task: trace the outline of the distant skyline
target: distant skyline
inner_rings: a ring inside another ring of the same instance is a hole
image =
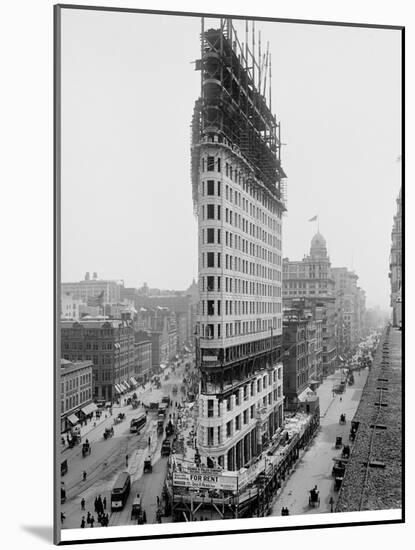
[[[197,276],[197,223],[193,213],[190,174],[190,126],[194,103],[200,92],[200,73],[194,70],[194,61],[200,57],[200,18],[74,10],[63,11],[62,86],[62,281],[82,280],[86,271],[97,272],[100,278],[123,279],[127,286],[139,287],[146,281],[150,287],[185,290]],[[354,269],[367,296],[367,305],[389,306],[389,259],[392,224],[400,185],[401,125],[401,82],[400,35],[399,31],[265,22],[255,22],[264,43],[270,42],[273,78],[272,108],[282,127],[282,159],[287,178],[288,209],[283,221],[283,256],[298,261],[308,254],[316,223],[307,220],[319,214],[320,231],[326,239],[332,266]],[[218,20],[207,20],[206,27],[218,25]]]

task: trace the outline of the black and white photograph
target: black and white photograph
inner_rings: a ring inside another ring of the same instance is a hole
[[[404,316],[403,221],[403,26],[325,22],[238,16],[234,14],[188,13],[120,10],[114,8],[55,5],[55,331],[55,543],[270,530],[403,521],[403,352]]]

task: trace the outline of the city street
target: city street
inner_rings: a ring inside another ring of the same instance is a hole
[[[344,443],[349,443],[348,439],[351,422],[359,403],[368,372],[367,369],[355,373],[355,385],[346,387],[345,394],[332,396],[332,386],[340,381],[341,371],[339,370],[333,375],[327,377],[321,386],[316,390],[320,400],[320,429],[307,450],[302,455],[276,497],[272,509],[271,515],[281,515],[281,507],[288,507],[290,515],[312,513],[322,513],[331,511],[330,498],[334,499],[333,510],[338,493],[334,489],[334,480],[332,476],[333,458],[341,455],[341,449],[335,449],[335,442],[336,436],[341,436]],[[320,506],[313,508],[308,506],[309,492],[316,484],[320,494]],[[346,416],[346,424],[340,426],[339,417],[343,412]]]
[[[62,450],[61,460],[68,459],[68,473],[62,477],[66,491],[66,502],[61,506],[66,518],[62,528],[76,528],[80,526],[82,516],[86,516],[88,511],[97,518],[94,508],[94,500],[99,495],[106,498],[106,511],[110,517],[109,525],[121,525],[132,524],[137,521],[131,521],[131,506],[135,497],[140,494],[148,523],[156,522],[157,496],[161,497],[162,490],[167,469],[167,457],[160,458],[161,444],[165,434],[157,435],[157,414],[149,412],[146,423],[139,435],[130,433],[130,420],[145,410],[143,407],[133,410],[130,404],[113,407],[113,415],[104,412],[94,428],[94,421],[81,429],[82,439],[81,444],[71,449]],[[173,372],[168,367],[160,377],[162,386],[158,391],[147,382],[145,389],[139,388],[135,390],[139,400],[147,404],[152,401],[161,401],[162,395],[169,395],[173,401],[181,401],[181,394],[172,395],[173,385],[180,385],[183,379],[184,363]],[[110,512],[111,490],[118,474],[123,471],[128,471],[131,476],[131,492],[122,512]],[[82,444],[87,438],[91,443],[91,455],[82,458]],[[143,474],[144,461],[150,454],[153,465],[152,473]],[[103,437],[104,428],[114,426],[114,436],[105,441]],[[127,416],[120,424],[114,425],[114,420],[121,411]],[[175,409],[173,402],[168,411],[166,422]],[[85,511],[81,510],[81,499],[85,498]],[[87,480],[82,480],[83,470],[87,472]],[[165,374],[169,374],[169,380],[163,380]],[[128,467],[126,463],[126,455],[128,455]],[[150,449],[147,443],[150,436]],[[96,521],[95,527],[101,527]],[[123,396],[122,403],[127,398]]]

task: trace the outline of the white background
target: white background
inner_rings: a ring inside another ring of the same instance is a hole
[[[53,264],[52,171],[53,137],[52,128],[53,84],[52,46],[53,2],[46,0],[22,0],[2,4],[0,21],[1,61],[1,183],[2,187],[1,216],[2,335],[1,453],[0,483],[1,525],[0,535],[2,546],[8,549],[42,547],[52,544],[52,371],[53,318],[52,314]],[[187,10],[319,20],[406,25],[407,145],[406,208],[408,215],[406,232],[410,248],[413,225],[410,208],[413,203],[413,143],[414,53],[414,37],[415,17],[411,13],[412,2],[401,0],[388,1],[350,0],[346,2],[309,0],[238,2],[226,0],[203,2],[179,1],[132,1],[94,2],[89,5],[113,5],[138,8]],[[414,537],[414,528],[408,525],[382,526],[241,535],[125,543],[84,545],[84,548],[109,548],[120,544],[148,549],[170,548],[199,548],[255,545],[281,547],[285,545],[341,549],[371,545],[380,548],[409,547],[410,536]],[[413,522],[413,476],[409,470],[407,490],[407,520]],[[414,382],[409,356],[407,360],[407,379],[408,397]],[[413,324],[407,307],[407,337],[409,342]],[[410,465],[414,445],[408,442],[407,459]],[[407,304],[412,303],[412,287],[407,285]],[[412,255],[408,254],[407,273],[412,266]],[[411,422],[411,409],[407,413],[407,424]]]

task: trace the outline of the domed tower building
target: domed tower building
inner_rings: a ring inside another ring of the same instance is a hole
[[[310,379],[317,377],[320,381],[335,370],[337,353],[336,346],[336,320],[335,297],[335,283],[331,273],[331,265],[327,250],[326,241],[322,233],[318,232],[312,237],[309,255],[298,261],[291,261],[285,257],[283,261],[283,304],[284,310],[303,308],[311,313],[314,320],[322,320],[322,344],[321,363],[316,365],[315,372],[309,372]]]

